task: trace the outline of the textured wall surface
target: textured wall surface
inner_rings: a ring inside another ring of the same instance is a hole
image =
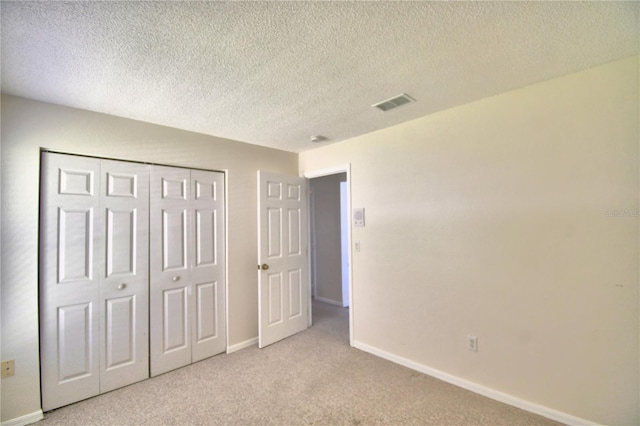
[[[40,148],[80,154],[214,170],[228,170],[228,251],[229,341],[231,345],[257,337],[257,276],[255,268],[257,252],[257,207],[256,170],[261,169],[279,173],[297,174],[297,154],[290,153],[139,122],[7,96],[2,96],[2,161],[1,165],[2,199],[1,226],[2,240],[2,359],[16,359],[16,376],[2,380],[2,422],[40,410],[38,323],[38,220]]]
[[[572,416],[603,424],[629,425],[639,423],[639,293],[638,288],[639,260],[639,57],[634,57],[490,98],[299,155],[301,173],[351,162],[352,204],[366,208],[366,227],[353,229],[353,242],[361,242],[361,251],[353,254],[354,341],[479,385]],[[466,335],[478,336],[479,352],[467,351]]]

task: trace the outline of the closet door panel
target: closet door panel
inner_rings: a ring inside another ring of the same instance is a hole
[[[59,383],[66,383],[91,376],[92,372],[92,349],[91,345],[92,335],[93,304],[89,303],[80,303],[75,305],[59,306],[57,309],[57,328],[58,365]]]
[[[226,349],[225,250],[224,174],[220,173],[139,164],[44,152],[42,157],[40,287],[43,409],[48,410],[124,386],[179,367],[222,352]]]
[[[100,160],[49,153],[43,153],[41,160],[40,298],[41,344],[41,369],[43,409],[48,410],[99,394],[100,385],[99,352],[100,279],[104,270],[103,253],[100,249],[104,243],[103,225],[104,217],[100,208]]]
[[[163,316],[164,324],[162,325],[163,337],[163,353],[168,354],[172,352],[187,349],[189,345],[188,326],[188,296],[186,287],[178,287],[163,291]]]
[[[193,362],[221,353],[226,350],[225,278],[224,223],[224,174],[219,172],[191,170],[192,206],[194,221],[192,229],[195,252],[192,262],[191,279],[194,287],[193,334]]]
[[[150,329],[151,375],[154,376],[191,363],[191,325],[190,312],[194,311],[191,306],[190,265],[193,254],[190,232],[191,222],[189,214],[190,192],[190,170],[168,167],[154,166],[151,168],[150,199]]]
[[[103,160],[101,164],[102,184],[102,207],[105,218],[105,266],[101,284],[101,305],[104,312],[101,316],[101,392],[106,392],[144,379],[149,376],[149,332],[148,328],[149,280],[149,238],[149,166],[138,164],[115,161]]]

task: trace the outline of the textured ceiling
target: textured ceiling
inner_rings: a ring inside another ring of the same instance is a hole
[[[141,120],[256,144],[297,152],[353,137],[434,112],[639,53],[640,2],[207,2],[1,2],[1,56],[3,93]],[[384,113],[370,106],[375,103],[405,92],[418,101]],[[321,144],[310,144],[309,137],[320,133],[329,139]]]

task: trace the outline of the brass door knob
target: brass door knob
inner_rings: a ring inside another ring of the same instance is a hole
[[[267,270],[269,269],[269,265],[265,263],[266,264],[262,264],[261,267],[262,270]]]

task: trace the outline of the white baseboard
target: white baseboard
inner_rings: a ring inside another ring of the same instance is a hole
[[[32,413],[16,418],[5,421],[1,423],[1,426],[23,426],[38,422],[44,418],[42,410]]]
[[[228,347],[226,353],[229,354],[240,350],[248,347],[253,346],[258,344],[258,337],[253,338]]]
[[[340,302],[330,299],[323,298],[321,297],[315,296],[314,299],[321,302],[337,306],[343,307],[343,306],[342,302]]]
[[[393,354],[358,341],[354,340],[353,347],[387,360],[420,372],[454,385],[503,403],[513,406],[568,425],[595,426],[599,424],[525,400],[495,390],[466,380]]]

